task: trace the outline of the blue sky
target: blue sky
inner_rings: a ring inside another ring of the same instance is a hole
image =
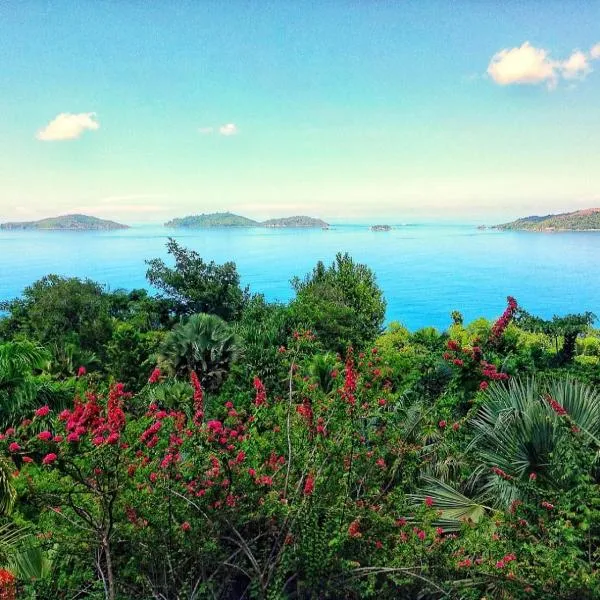
[[[77,211],[127,222],[159,221],[190,213],[230,210],[258,218],[301,213],[341,221],[453,219],[487,221],[537,212],[552,212],[600,205],[600,2],[432,2],[325,1],[321,2],[96,1],[54,2],[4,0],[0,8],[0,218],[20,220]]]

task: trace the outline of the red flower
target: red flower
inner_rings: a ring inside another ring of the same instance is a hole
[[[43,458],[42,463],[42,464],[46,465],[50,464],[56,460],[58,456],[54,453],[49,453]]]
[[[30,463],[34,462],[32,458],[28,456],[24,456],[22,460],[23,460],[24,463]]]
[[[553,411],[559,416],[566,416],[567,412],[561,404],[559,403],[549,395],[548,396],[547,394],[545,398],[548,403]]]
[[[148,380],[149,385],[150,384],[154,384],[159,382],[161,376],[161,372],[159,368],[155,368],[152,372]]]
[[[49,441],[51,440],[53,436],[51,432],[49,431],[42,431],[37,436],[39,440],[45,441]]]
[[[554,509],[554,505],[546,501],[542,501],[540,506],[550,511]]]
[[[362,536],[361,532],[360,531],[360,524],[358,520],[355,520],[349,525],[348,530],[348,535],[353,538],[357,538]]]
[[[488,382],[486,381],[482,381],[479,386],[480,390],[484,390],[488,388],[489,386]]]
[[[314,478],[312,475],[308,475],[305,482],[304,489],[304,491],[303,489],[305,495],[310,495],[313,493],[314,489]]]
[[[18,452],[21,448],[19,444],[15,442],[13,442],[8,446],[8,450],[11,452]]]
[[[86,375],[87,371],[85,367],[84,366],[80,366],[78,370],[77,376],[80,377]]]
[[[255,377],[253,383],[256,393],[254,404],[258,407],[266,403],[267,396],[266,395],[266,391],[264,385],[261,380],[257,377]]]
[[[191,526],[189,522],[186,521],[182,523],[181,526],[182,531],[187,532],[191,530]]]
[[[50,408],[46,405],[39,408],[35,411],[35,416],[42,417],[43,417],[49,414],[50,410]]]
[[[535,481],[537,478],[537,476],[535,472],[531,472],[529,477],[530,481]]]
[[[438,425],[440,429],[444,429],[447,425],[447,421],[445,420],[440,420],[438,424]]]
[[[434,505],[434,501],[432,497],[428,496],[426,496],[424,500],[424,504],[428,507],[432,507]]]

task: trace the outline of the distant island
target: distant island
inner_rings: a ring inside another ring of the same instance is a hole
[[[294,216],[282,218],[270,219],[261,223],[261,226],[273,228],[317,228],[328,229],[329,224],[320,219],[304,216]]]
[[[0,224],[0,229],[5,230],[54,230],[77,231],[100,231],[128,229],[129,226],[112,221],[90,216],[78,214],[72,214],[63,216],[47,218],[35,221],[21,222],[9,222]]]
[[[167,227],[180,228],[189,228],[193,229],[200,228],[223,227],[258,227],[260,223],[251,219],[228,212],[216,213],[194,215],[173,219],[164,224]]]
[[[246,217],[227,212],[222,213],[213,213],[187,216],[182,218],[176,218],[165,223],[165,227],[198,229],[201,228],[224,227],[258,227],[281,228],[328,228],[328,224],[320,219],[304,216],[296,216],[283,218],[271,219],[263,222],[259,222]]]
[[[370,227],[371,232],[372,231],[389,231],[393,228],[389,225],[381,224],[377,225],[374,225]]]
[[[521,218],[511,222],[494,226],[493,229],[502,230],[554,231],[589,231],[600,230],[600,208],[591,208],[567,213],[553,214],[542,216],[532,216]]]

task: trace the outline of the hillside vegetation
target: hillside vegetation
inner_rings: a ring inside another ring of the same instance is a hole
[[[445,331],[429,327],[412,332],[396,322],[383,329],[386,302],[372,270],[341,252],[330,265],[319,262],[306,276],[292,279],[294,295],[288,303],[272,303],[242,287],[235,263],[212,263],[170,239],[165,259],[148,260],[147,278],[157,296],[143,290],[109,290],[93,281],[50,274],[28,286],[20,297],[0,305],[0,598],[11,600],[455,600],[600,600],[600,335],[591,312],[541,319],[523,309],[512,296],[497,319],[465,322],[458,309],[450,313]]]
[[[600,208],[591,208],[573,212],[542,216],[532,216],[521,218],[511,222],[494,226],[494,229],[505,230],[524,230],[539,231],[566,230],[579,231],[600,230]]]
[[[73,230],[82,231],[127,229],[128,226],[109,220],[101,219],[96,217],[79,214],[72,214],[63,216],[41,219],[41,220],[25,222],[10,222],[1,224],[0,229],[9,230]]]

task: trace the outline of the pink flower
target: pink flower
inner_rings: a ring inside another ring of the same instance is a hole
[[[101,436],[95,436],[92,441],[93,444],[97,446],[102,445],[104,442],[105,441],[103,436],[99,435]]]
[[[486,381],[482,381],[479,386],[480,390],[484,390],[488,388],[489,387],[489,383]]]
[[[42,464],[46,465],[50,464],[56,460],[58,456],[54,453],[49,453],[43,458],[42,463]]]
[[[8,447],[9,451],[12,452],[18,452],[21,448],[19,444],[15,442],[12,442]]]
[[[87,371],[85,367],[84,366],[80,366],[78,370],[77,376],[80,377],[86,375]]]
[[[39,417],[43,417],[49,414],[50,410],[50,408],[46,405],[41,407],[35,411],[35,416]]]
[[[80,438],[80,437],[77,433],[73,432],[67,435],[67,442],[78,442]]]
[[[310,495],[313,493],[314,489],[314,478],[312,475],[308,475],[305,482],[304,489],[304,491],[303,489],[305,495]]]
[[[120,437],[119,433],[113,432],[108,436],[107,441],[106,439],[107,444],[115,444],[119,441]]]
[[[187,532],[191,530],[191,526],[189,522],[186,521],[181,524],[181,530],[185,532]]]
[[[37,436],[39,440],[44,441],[50,441],[53,437],[52,433],[49,431],[42,431]]]
[[[221,432],[223,428],[223,426],[221,422],[217,420],[210,420],[212,421],[208,421],[207,426],[209,430],[216,434]]]
[[[535,481],[537,478],[537,476],[535,472],[531,472],[529,477],[530,481]]]
[[[32,458],[28,456],[24,456],[22,460],[23,460],[24,463],[34,463],[33,458]]]
[[[155,368],[152,372],[148,380],[149,385],[150,384],[154,384],[159,382],[161,376],[161,372],[159,368]]]
[[[447,425],[447,421],[445,420],[440,420],[438,424],[438,426],[440,429],[444,429]]]
[[[428,496],[426,496],[424,500],[424,504],[428,507],[432,507],[434,505],[434,501],[432,497]]]

